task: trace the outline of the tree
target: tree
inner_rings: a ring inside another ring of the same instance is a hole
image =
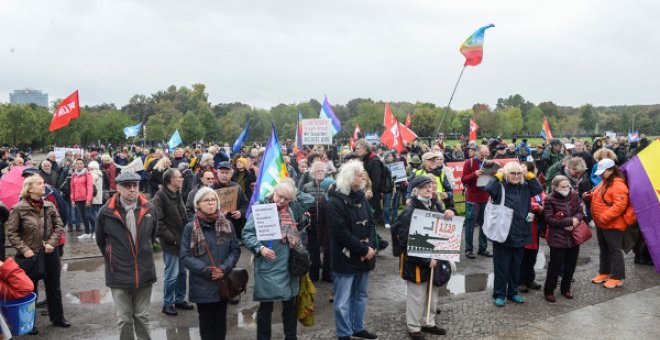
[[[585,132],[590,133],[595,132],[595,128],[597,123],[597,115],[594,108],[591,104],[585,104],[579,108],[580,126]]]
[[[517,135],[521,133],[523,129],[523,122],[522,113],[520,109],[516,107],[509,107],[500,112],[501,117],[502,115],[501,126],[501,132],[505,135],[509,136],[513,136]]]
[[[188,112],[181,118],[179,122],[180,130],[182,140],[186,143],[192,143],[204,139],[205,134],[205,130],[197,115],[193,114],[192,112]]]

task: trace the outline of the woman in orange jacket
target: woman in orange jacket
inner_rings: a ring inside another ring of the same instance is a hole
[[[591,192],[584,194],[584,198],[591,201],[592,216],[597,227],[597,237],[600,250],[600,258],[599,273],[592,279],[592,283],[604,283],[605,288],[614,288],[622,285],[625,278],[625,265],[622,250],[623,233],[629,224],[624,216],[631,208],[629,204],[629,193],[625,178],[612,159],[604,159],[599,161],[595,174],[602,178],[602,182]]]

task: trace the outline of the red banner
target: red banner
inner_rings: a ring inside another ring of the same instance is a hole
[[[461,179],[463,170],[463,166],[464,162],[449,162],[445,165],[453,170],[454,179],[455,179],[454,189],[454,193],[462,193],[463,189],[463,185]],[[512,162],[520,162],[516,157],[511,159],[493,159],[492,161],[496,162],[502,167],[506,164]]]
[[[407,127],[410,125],[411,121],[411,114],[412,113],[408,112],[405,124],[406,128]]]
[[[60,128],[67,126],[70,123],[71,119],[78,118],[80,114],[79,109],[78,91],[76,91],[63,100],[61,102],[54,114],[51,123],[49,127],[49,131],[53,132]]]
[[[469,141],[476,141],[477,135],[478,126],[475,121],[474,119],[470,119],[470,128]]]

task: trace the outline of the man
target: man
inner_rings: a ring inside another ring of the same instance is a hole
[[[129,162],[128,157],[128,150],[124,148],[122,151],[122,149],[118,150],[114,158],[114,163],[117,165],[124,166],[128,165]]]
[[[218,167],[220,162],[227,161],[229,160],[228,156],[225,153],[223,148],[221,148],[217,145],[212,145],[214,146],[209,147],[208,152],[209,153],[214,156],[213,157],[213,165],[216,169]]]
[[[118,193],[112,197],[102,209],[97,218],[96,237],[96,242],[105,259],[105,268],[106,286],[110,287],[119,320],[120,339],[150,339],[149,320],[149,310],[153,283],[157,282],[153,252],[153,244],[155,240],[157,225],[154,206],[139,192],[140,176],[133,172],[125,172],[116,177]]]
[[[176,148],[173,153],[173,157],[171,160],[172,164],[171,167],[174,168],[178,168],[178,165],[183,162],[187,163],[191,162],[184,155],[184,150],[181,148]]]
[[[381,185],[383,174],[382,169],[383,167],[382,162],[377,154],[373,152],[371,144],[365,139],[359,139],[355,144],[355,149],[357,154],[363,162],[364,169],[366,170],[372,183],[372,189],[373,195],[369,202],[374,212],[373,213],[376,223],[383,223],[383,213],[380,200],[383,193],[381,190]],[[313,165],[313,161],[308,163]]]
[[[332,227],[332,269],[334,296],[333,307],[336,331],[339,340],[349,340],[351,336],[368,339],[376,339],[377,335],[371,333],[366,330],[364,324],[364,314],[367,304],[369,271],[375,268],[376,240],[375,223],[363,191],[365,184],[362,163],[355,161],[349,161],[340,168],[335,187],[329,190],[327,207],[326,224]],[[365,147],[363,142],[360,147]]]
[[[478,254],[487,257],[493,257],[487,250],[487,239],[482,229],[484,218],[484,210],[489,198],[488,193],[482,188],[477,186],[477,178],[483,174],[483,170],[481,169],[482,163],[490,153],[488,147],[484,145],[479,145],[478,151],[475,145],[471,145],[469,151],[469,155],[474,156],[465,161],[463,165],[463,171],[461,179],[465,189],[466,213],[464,222],[465,234],[465,252],[467,258],[474,259],[477,257],[473,254],[473,238],[475,225],[479,227],[479,243]]]
[[[545,149],[541,157],[543,167],[538,170],[544,173],[553,165],[563,159],[562,149],[563,145],[560,139],[552,139],[549,144]]]
[[[423,163],[422,168],[416,171],[415,172],[413,177],[424,175],[432,176],[436,182],[436,194],[438,198],[438,201],[442,201],[444,205],[443,209],[454,209],[453,198],[453,191],[447,175],[443,170],[443,163],[444,159],[442,153],[427,152],[422,157]],[[410,198],[411,188],[408,188],[406,198]]]
[[[224,215],[233,223],[237,235],[241,235],[243,227],[245,223],[245,214],[246,214],[249,202],[244,192],[237,183],[230,182],[234,172],[231,164],[229,161],[219,162],[218,179],[218,189],[233,187],[236,186],[238,189],[236,206],[236,210],[229,211]]]
[[[11,161],[10,158],[10,154],[8,150],[6,149],[1,149],[0,152],[0,177],[1,175],[1,171],[8,167],[9,166]]]
[[[181,194],[181,190],[183,186],[183,177],[177,168],[169,168],[163,175],[163,187],[155,193],[152,201],[157,214],[157,234],[162,248],[165,267],[163,279],[163,302],[162,313],[172,316],[177,315],[177,309],[190,310],[194,308],[192,304],[185,301],[187,277],[187,272],[180,263],[179,258],[180,241],[187,219],[185,208]]]
[[[56,157],[55,153],[52,151],[48,153],[47,156],[46,160],[47,160],[51,163],[51,167],[52,171],[53,171],[59,175],[60,169],[59,164],[57,164]],[[50,184],[53,185],[55,184]]]
[[[585,162],[587,173],[591,173],[594,164],[594,160],[592,155],[586,150],[585,143],[580,139],[575,139],[574,142],[575,148],[573,152],[573,157],[581,157]]]
[[[508,157],[506,151],[507,151],[507,147],[503,145],[500,144],[495,147],[496,151],[493,157],[493,159],[506,159],[511,157]],[[515,158],[517,157],[512,157]]]
[[[516,147],[517,154],[520,161],[526,161],[528,157],[531,153],[531,150],[528,144],[528,140],[526,139],[522,139],[521,143]]]
[[[198,175],[199,180],[196,187],[190,191],[186,199],[186,203],[185,208],[188,221],[192,221],[194,216],[196,212],[194,205],[194,198],[199,188],[204,187],[210,187],[217,188],[216,181],[217,183],[217,178],[213,169],[203,169]]]
[[[513,143],[511,143],[507,145],[507,149],[505,153],[506,158],[518,158],[518,153],[516,149],[516,145]]]

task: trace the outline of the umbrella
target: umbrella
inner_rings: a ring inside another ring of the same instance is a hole
[[[4,175],[0,178],[0,201],[2,202],[10,209],[18,203],[20,197],[20,193],[22,189],[23,182],[22,171],[28,167],[22,166],[14,166],[8,173]]]

